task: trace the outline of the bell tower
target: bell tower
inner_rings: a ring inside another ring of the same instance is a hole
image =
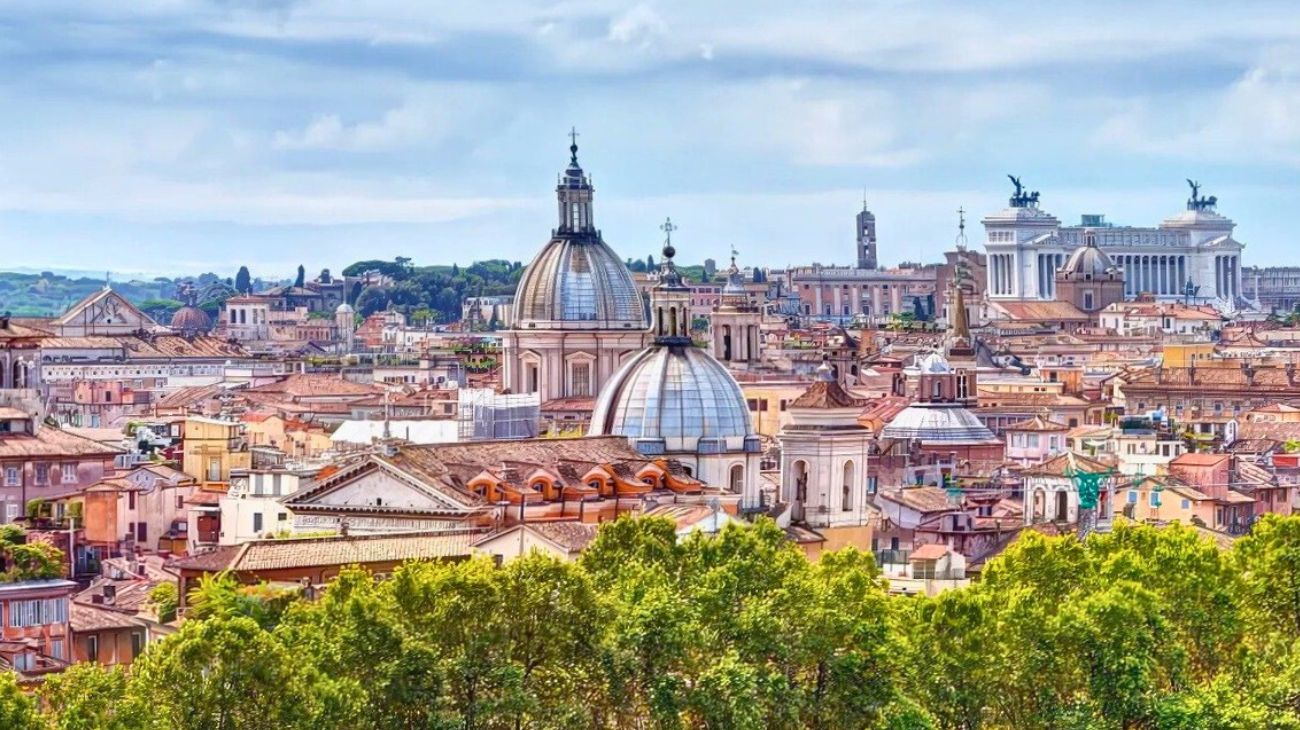
[[[878,269],[876,228],[875,215],[867,208],[867,203],[864,197],[862,210],[856,215],[857,269],[868,269],[873,270]]]

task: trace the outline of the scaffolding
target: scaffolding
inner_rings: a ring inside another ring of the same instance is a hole
[[[499,394],[490,389],[466,389],[458,390],[458,402],[457,417],[459,442],[469,441],[534,438],[538,436],[538,427],[540,416],[540,399],[538,394]]]

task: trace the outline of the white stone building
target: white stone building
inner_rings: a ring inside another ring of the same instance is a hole
[[[1216,211],[1217,198],[1200,196],[1197,185],[1184,210],[1153,227],[1116,226],[1105,222],[1101,215],[1085,215],[1078,226],[1062,226],[1057,218],[1038,207],[1038,194],[1025,192],[1016,179],[1017,190],[1008,203],[1010,207],[984,217],[988,296],[995,300],[1054,300],[1056,272],[1074,250],[1094,236],[1096,243],[1124,273],[1126,295],[1131,298],[1146,291],[1161,299],[1178,299],[1190,296],[1197,301],[1218,303],[1222,308],[1236,309],[1244,294],[1241,281],[1241,253],[1244,246],[1233,238],[1234,222]]]

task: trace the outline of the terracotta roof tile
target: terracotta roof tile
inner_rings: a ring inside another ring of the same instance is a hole
[[[287,569],[396,562],[464,557],[471,554],[471,543],[484,534],[477,531],[460,530],[301,538],[251,541],[238,546],[222,547],[207,553],[179,560],[175,565],[180,570],[250,572]]]

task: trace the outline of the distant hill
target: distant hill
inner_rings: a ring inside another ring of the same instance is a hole
[[[47,271],[42,273],[0,272],[0,312],[8,312],[14,316],[41,317],[55,316],[63,313],[69,306],[103,287],[105,279],[86,277],[71,278],[64,275]],[[173,295],[175,288],[169,279],[150,281],[112,281],[113,289],[135,304],[154,299],[163,299]]]

